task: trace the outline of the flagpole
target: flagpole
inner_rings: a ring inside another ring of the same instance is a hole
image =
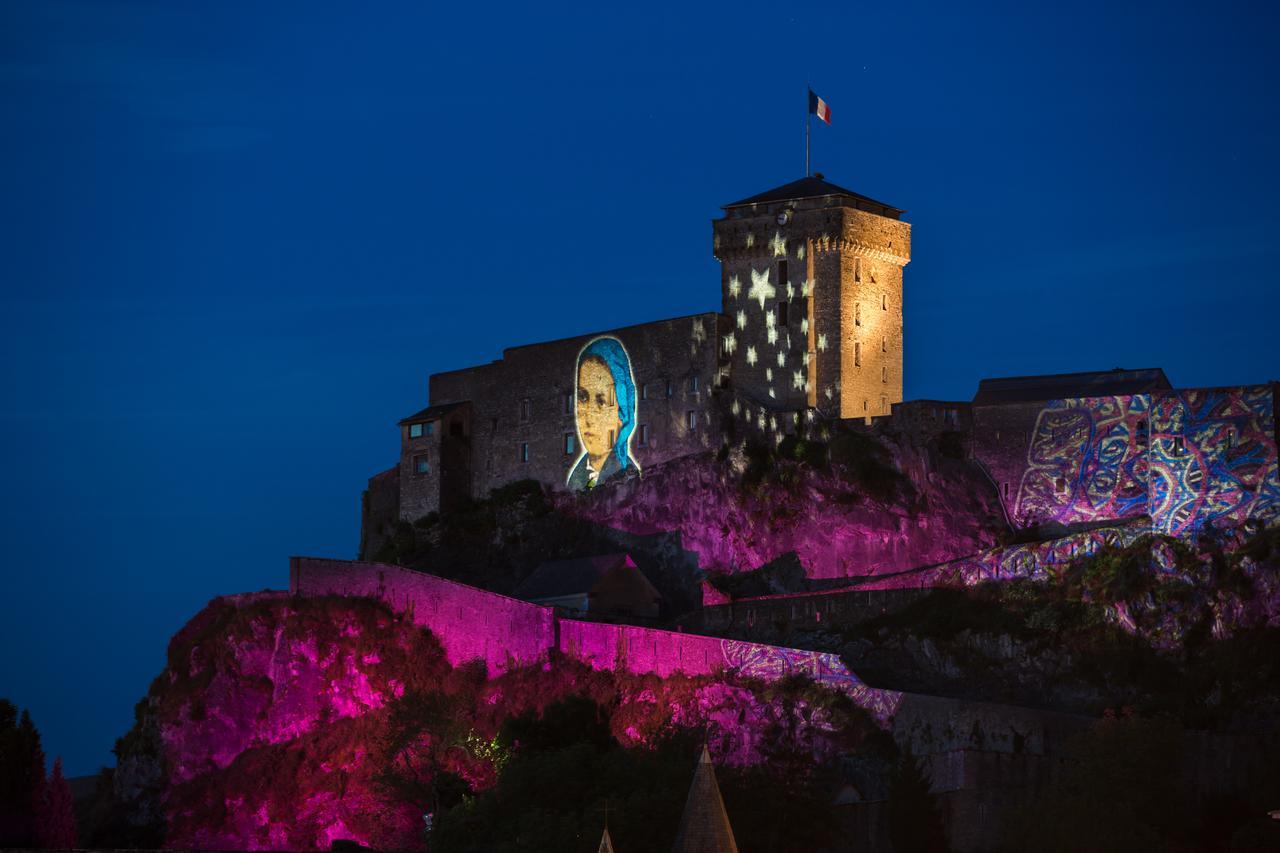
[[[810,118],[811,112],[810,108],[811,92],[807,87],[806,105],[805,150],[805,177],[810,176]]]

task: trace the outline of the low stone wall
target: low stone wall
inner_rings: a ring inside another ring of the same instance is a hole
[[[555,646],[554,610],[390,564],[296,557],[290,560],[290,593],[308,595],[335,595],[377,598],[396,611],[410,615],[416,624],[430,628],[444,646],[449,662],[455,665],[474,659],[483,660],[491,673],[502,672],[512,664],[527,664],[545,660],[549,649]]]
[[[380,600],[437,634],[452,665],[480,658],[492,673],[502,672],[511,665],[545,661],[550,648],[602,670],[621,670],[634,673],[709,675],[726,671],[768,681],[798,674],[843,691],[886,726],[892,718],[903,694],[869,687],[845,666],[839,655],[632,626],[556,618],[554,610],[389,564],[296,557],[291,559],[290,590],[293,594],[363,596]]]
[[[860,587],[813,593],[800,593],[748,598],[704,607],[700,614],[702,631],[731,631],[738,636],[759,636],[776,632],[854,623],[883,614],[895,612],[927,595],[931,590],[918,588],[870,589]]]

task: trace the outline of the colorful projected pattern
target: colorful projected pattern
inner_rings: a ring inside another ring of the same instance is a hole
[[[1050,521],[1065,523],[1130,517],[1146,513],[1147,485],[1148,398],[1144,396],[1052,400],[1038,415],[1015,508],[1016,519],[1023,524]]]
[[[1150,511],[1154,531],[1183,537],[1202,529],[1237,526],[1251,519],[1268,523],[1280,514],[1280,477],[1275,440],[1274,400],[1270,385],[1222,390],[1187,390],[1158,395],[1152,409],[1152,438],[1150,469]]]
[[[896,713],[903,696],[901,692],[868,687],[848,668],[838,654],[764,645],[754,643],[724,639],[721,643],[725,664],[728,669],[742,675],[767,681],[772,681],[794,675],[802,675],[816,682],[843,692],[881,724],[887,724]]]
[[[1132,522],[1126,526],[1101,528],[1090,530],[1042,543],[1021,544],[992,550],[975,557],[958,561],[940,570],[939,575],[948,581],[972,585],[988,581],[1020,579],[1045,580],[1055,568],[1067,566],[1075,560],[1095,554],[1104,546],[1124,547],[1136,541],[1148,531],[1144,522]]]
[[[1051,401],[1038,415],[1014,510],[1015,520],[1024,525],[1047,521],[1067,524],[1151,515],[1151,531],[1176,536],[1189,536],[1204,528],[1235,526],[1254,519],[1266,523],[1280,515],[1280,472],[1277,467],[1273,394],[1270,385],[1230,389],[1181,391],[1129,397],[1107,397]]]

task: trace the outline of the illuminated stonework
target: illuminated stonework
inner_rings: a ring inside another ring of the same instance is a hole
[[[766,268],[760,272],[752,267],[751,272],[752,283],[748,293],[748,298],[757,301],[761,309],[765,309],[765,303],[776,296],[776,289],[770,282],[770,270]]]

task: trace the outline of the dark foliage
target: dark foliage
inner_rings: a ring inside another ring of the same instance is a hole
[[[931,781],[921,759],[906,753],[900,757],[890,778],[888,808],[889,834],[894,853],[946,853],[949,849],[942,816],[936,796],[931,793]]]
[[[36,816],[38,836],[43,847],[49,849],[70,849],[76,847],[77,831],[73,797],[68,783],[62,772],[61,758],[57,757],[54,762],[51,775],[42,787]]]
[[[914,486],[893,464],[888,451],[880,442],[870,435],[857,431],[841,432],[832,438],[829,445],[829,457],[832,464],[840,467],[860,490],[877,502],[888,505],[898,501],[910,504],[916,497]]]
[[[45,759],[39,734],[26,710],[19,716],[16,706],[8,700],[0,699],[0,847],[37,847],[39,841],[36,817],[42,797],[45,777]]]

